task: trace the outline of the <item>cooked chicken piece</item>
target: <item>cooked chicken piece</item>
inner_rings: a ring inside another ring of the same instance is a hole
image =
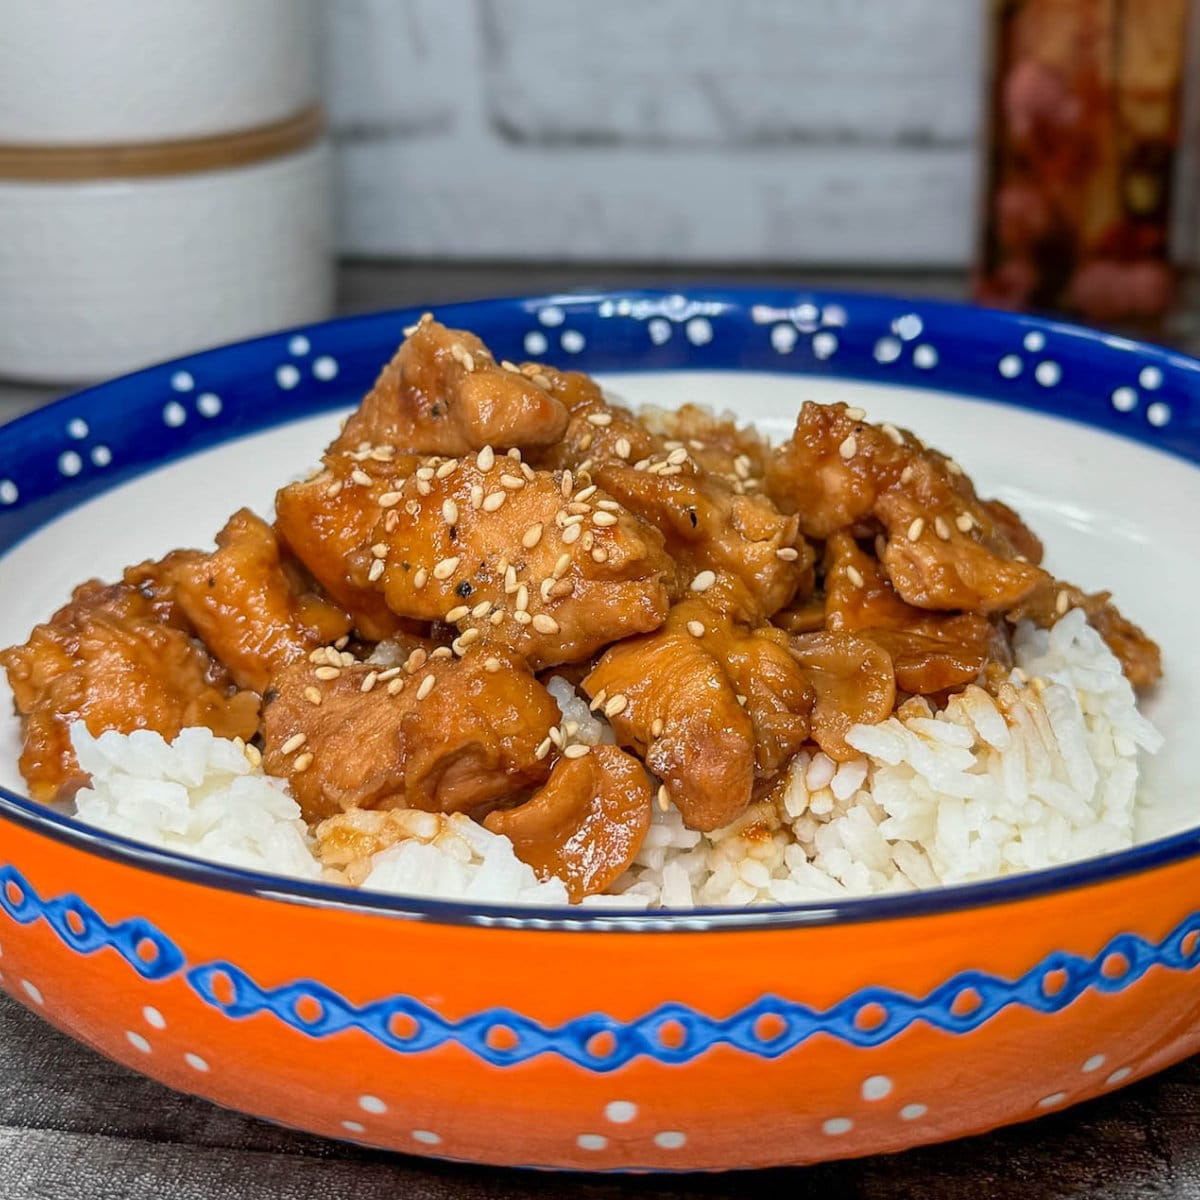
[[[631,410],[606,398],[598,385],[588,375],[577,372],[561,372],[542,364],[526,363],[519,368],[525,375],[547,383],[551,394],[563,404],[569,413],[569,422],[562,438],[529,455],[531,462],[541,469],[585,471],[601,461],[638,462],[663,450],[661,438],[651,433]]]
[[[24,742],[19,766],[34,798],[45,802],[67,797],[85,782],[69,742],[69,724],[80,719],[94,736],[109,730],[151,729],[172,740],[184,727],[204,725],[223,737],[252,737],[257,726],[258,696],[236,690],[227,674],[191,636],[160,621],[152,602],[138,590],[123,583],[107,585],[94,580],[76,587],[70,603],[57,611],[48,623],[37,625],[26,644],[0,652],[23,724]]]
[[[891,425],[875,426],[863,422],[861,411],[841,405],[804,404],[793,437],[777,451],[768,466],[767,488],[781,508],[799,515],[801,530],[810,537],[828,538],[838,531],[873,521],[882,525],[887,538],[881,558],[889,580],[905,602],[924,609],[1000,612],[1016,604],[1037,586],[1042,572],[1021,556],[1010,538],[1012,512],[982,503],[957,464]]]
[[[131,587],[136,588],[147,601],[155,618],[163,623],[190,633],[192,629],[190,622],[178,603],[176,587],[176,572],[186,568],[204,555],[201,550],[179,549],[170,552],[162,560],[147,560],[123,571],[123,581]]]
[[[797,517],[782,515],[767,497],[737,494],[727,482],[698,468],[684,450],[674,450],[642,469],[609,462],[598,465],[593,472],[597,482],[633,513],[655,526],[664,536],[668,552],[677,566],[675,597],[702,591],[710,605],[745,623],[759,624],[798,595],[812,591],[814,554],[806,541],[797,534]]]
[[[702,470],[720,477],[737,493],[761,491],[771,450],[767,442],[753,427],[739,426],[731,414],[715,415],[709,410],[693,404],[686,404],[675,410],[656,409],[642,414],[643,423],[654,433],[663,438],[662,451],[686,449]]]
[[[427,315],[413,328],[330,449],[334,452],[357,450],[362,445],[386,445],[409,453],[457,455],[479,450],[484,446],[525,447],[550,445],[561,439],[567,424],[567,411],[545,386],[526,377],[512,363],[500,367],[480,339],[469,332],[448,329]]]
[[[884,575],[877,560],[863,551],[850,535],[839,532],[826,542],[824,566],[826,627],[831,631],[857,633],[883,647],[891,655],[897,687],[909,693],[934,694],[975,680],[992,660],[1008,665],[1011,659],[1007,639],[988,618],[976,613],[940,614],[915,608],[902,601]]]
[[[390,610],[370,573],[376,560],[370,551],[381,512],[379,499],[393,493],[397,479],[415,470],[420,460],[415,456],[398,456],[388,447],[378,449],[325,455],[322,470],[306,480],[284,486],[276,495],[276,529],[281,539],[334,600],[347,611],[360,635],[370,642],[391,638],[404,627],[403,620]]]
[[[550,764],[536,752],[560,717],[556,703],[519,660],[502,652],[472,652],[457,660],[443,648],[428,657],[418,649],[404,666],[381,670],[364,663],[339,667],[326,663],[295,663],[271,679],[272,700],[263,706],[263,763],[269,773],[287,778],[306,819],[313,821],[348,809],[403,807],[472,814],[546,779]]]
[[[661,631],[610,647],[582,685],[612,724],[619,743],[632,748],[663,781],[690,828],[704,830],[719,828],[738,815],[750,800],[755,779],[776,772],[806,740],[813,694],[779,630],[740,628],[699,598],[675,606]]]
[[[1120,662],[1124,673],[1134,687],[1143,690],[1152,687],[1162,676],[1161,651],[1157,644],[1145,634],[1143,630],[1123,616],[1110,601],[1110,592],[1087,594],[1072,585],[1047,577],[1044,584],[1006,616],[1013,623],[1025,617],[1044,628],[1052,627],[1061,616],[1075,608],[1080,608]]]
[[[330,643],[348,633],[352,623],[345,613],[309,587],[296,566],[283,560],[273,529],[246,508],[236,512],[216,539],[217,551],[178,559],[172,572],[175,603],[207,647],[230,672],[238,686],[262,693],[274,673],[289,663],[305,658],[312,649]]]
[[[566,884],[571,902],[605,891],[632,863],[651,823],[652,791],[642,764],[613,745],[597,745],[581,757],[559,757],[546,784],[528,800],[514,808],[493,810],[482,822],[490,831],[510,838],[517,856],[533,868],[541,879],[557,876]]]
[[[828,756],[839,762],[856,757],[858,753],[845,742],[845,735],[855,724],[875,724],[890,716],[895,702],[895,681],[890,654],[872,640],[845,632],[822,631],[791,637],[790,648],[816,693],[812,716],[812,737]]]
[[[796,518],[782,515],[765,496],[745,496],[760,476],[765,445],[756,436],[695,406],[687,406],[675,421],[673,414],[655,414],[661,428],[688,435],[687,443],[652,432],[629,410],[606,399],[598,386],[586,376],[527,364],[521,370],[538,370],[571,412],[571,423],[562,442],[536,454],[538,464],[575,471],[580,483],[596,482],[636,515],[661,531],[676,567],[672,598],[686,597],[695,578],[711,570],[717,577],[709,602],[754,625],[788,603],[796,592],[811,590],[813,554],[797,532]],[[707,436],[704,452],[691,449]],[[715,463],[717,472],[706,469],[705,460]]]

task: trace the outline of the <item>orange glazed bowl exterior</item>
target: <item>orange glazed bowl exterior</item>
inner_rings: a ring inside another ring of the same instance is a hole
[[[71,831],[4,824],[5,860],[0,904],[11,920],[2,942],[6,990],[71,1035],[172,1087],[293,1127],[389,1149],[494,1164],[598,1170],[693,1170],[794,1164],[894,1150],[979,1132],[1085,1099],[1168,1065],[1200,1048],[1200,999],[1191,973],[1198,959],[1200,867],[1192,860],[1060,890],[1045,890],[1047,875],[1022,881],[1029,898],[1005,896],[1012,884],[978,885],[939,896],[940,911],[922,913],[922,898],[852,901],[832,923],[818,912],[669,918],[564,915],[553,910],[521,918],[417,902],[351,906],[320,897],[329,889],[226,873]]]
[[[597,1171],[672,1171],[766,1167],[899,1150],[1037,1117],[1163,1068],[1200,1048],[1200,833],[1186,813],[1193,784],[1186,767],[1177,792],[1184,832],[1097,860],[969,886],[768,909],[641,913],[608,908],[494,909],[341,889],[199,862],[91,829],[0,786],[0,979],[9,994],[80,1041],[166,1085],[292,1127],[379,1148],[481,1163]],[[1096,426],[1120,452],[1140,440],[1181,471],[1200,461],[1199,363],[1133,343],[1021,317],[888,298],[707,290],[500,301],[442,309],[442,320],[478,330],[500,358],[540,354],[590,370],[797,372],[969,397]],[[294,470],[321,445],[299,426],[360,396],[413,312],[331,323],[203,354],[88,391],[0,431],[0,586],[35,612],[50,612],[112,529],[85,500],[109,500],[169,462],[157,492],[126,492],[125,526],[166,522],[166,502],[194,506],[213,490],[200,453],[240,445],[229,479],[261,457],[264,432],[281,431]],[[49,525],[42,556],[39,528],[78,513],[73,541]],[[1183,657],[1167,660],[1174,679],[1200,678]],[[1176,729],[1194,719],[1194,705],[1172,704]]]

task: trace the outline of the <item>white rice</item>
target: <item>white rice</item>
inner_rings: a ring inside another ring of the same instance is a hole
[[[602,907],[677,908],[782,904],[954,884],[1050,866],[1127,848],[1133,841],[1140,751],[1155,752],[1162,739],[1137,710],[1133,691],[1103,640],[1076,609],[1046,632],[1022,622],[1013,641],[1017,667],[995,695],[971,685],[936,713],[917,699],[880,725],[855,727],[846,738],[861,756],[839,765],[819,751],[798,754],[775,801],[757,801],[739,821],[710,835],[688,830],[677,810],[659,811],[633,865],[608,894],[585,902]],[[155,733],[89,735],[80,723],[72,727],[76,752],[94,782],[75,800],[79,819],[131,838],[222,863],[310,878],[321,875],[313,843],[284,784],[250,767],[240,746],[198,729],[184,731],[170,747]],[[413,836],[373,856],[362,886],[368,890],[499,903],[562,904],[567,894],[560,880],[541,881],[513,854],[511,843],[465,818],[428,815]],[[612,731],[566,680],[556,676],[548,685],[562,712],[568,741],[612,742]]]

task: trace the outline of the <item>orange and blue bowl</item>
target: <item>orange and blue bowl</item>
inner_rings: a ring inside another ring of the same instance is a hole
[[[471,1162],[595,1171],[713,1170],[803,1163],[904,1149],[1033,1118],[1117,1088],[1200,1050],[1200,830],[1183,830],[1105,858],[968,886],[766,910],[667,912],[493,908],[354,892],[202,863],[89,829],[10,790],[0,794],[0,970],[6,991],[75,1038],[167,1085],[288,1126],[381,1148]],[[479,332],[501,357],[545,356],[593,371],[789,372],[814,383],[841,379],[985,401],[1105,431],[1165,470],[1195,473],[1198,363],[1148,347],[1048,323],[954,306],[867,296],[723,291],[546,297],[446,307],[438,317]],[[239,444],[253,457],[261,439],[353,404],[414,314],[407,312],[329,323],[195,356],[75,395],[0,432],[0,581],[11,595],[32,592],[31,611],[49,612],[89,566],[85,544],[32,580],[28,564],[38,539],[89,526],[107,496],[136,506],[189,463]],[[1054,353],[1055,384],[1038,382],[1032,356]]]

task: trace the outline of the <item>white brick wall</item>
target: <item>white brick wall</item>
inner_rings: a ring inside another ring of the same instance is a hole
[[[325,6],[328,94],[340,165],[341,244],[351,254],[421,257],[733,261],[946,266],[966,263],[972,247],[983,58],[983,0],[606,0],[334,0]]]

